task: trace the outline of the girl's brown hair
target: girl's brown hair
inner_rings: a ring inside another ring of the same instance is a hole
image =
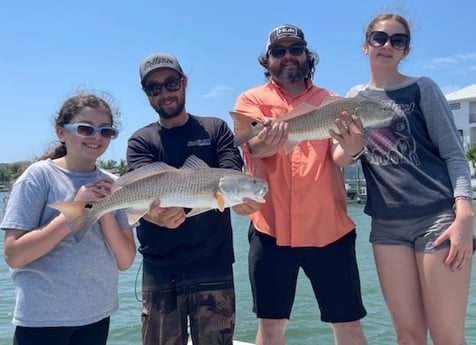
[[[69,98],[64,102],[54,119],[54,123],[55,127],[60,127],[71,122],[74,117],[83,109],[87,107],[94,109],[99,109],[109,114],[111,118],[111,126],[115,126],[115,119],[119,116],[119,112],[117,110],[113,110],[111,106],[102,98],[92,93],[87,93],[81,92],[76,95]],[[61,158],[66,155],[66,147],[63,142],[51,149],[38,159],[40,160]]]

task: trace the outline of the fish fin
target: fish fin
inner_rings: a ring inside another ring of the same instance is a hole
[[[73,237],[76,243],[80,242],[86,233],[88,229],[89,228],[84,228],[80,230],[73,234]]]
[[[195,209],[191,209],[186,215],[186,218],[192,217],[197,215],[200,214],[207,212],[211,210],[210,208],[193,208]]]
[[[235,136],[234,141],[234,146],[238,147],[245,143],[250,139],[258,134],[265,126],[258,120],[243,114],[236,112],[229,112],[234,122],[234,132]]]
[[[218,209],[221,211],[219,212],[223,212],[225,208],[225,201],[224,194],[220,192],[217,192],[215,196],[217,201],[218,207]]]
[[[299,143],[300,142],[289,140],[285,143],[284,147],[285,153],[287,156]]]
[[[295,118],[305,115],[313,111],[315,111],[319,108],[308,103],[301,103],[301,104],[297,106],[292,110],[278,117],[277,121],[278,120],[281,122],[288,121]]]
[[[332,103],[337,102],[335,101],[340,101],[344,99],[344,97],[338,96],[328,96],[321,102],[318,108],[321,108]]]
[[[50,207],[62,212],[65,217],[71,232],[74,236],[77,243],[80,241],[88,230],[98,219],[98,217],[95,212],[90,210],[94,210],[94,201],[72,201],[68,202],[61,202],[55,203],[48,205]]]
[[[147,164],[139,168],[129,172],[116,179],[113,184],[111,191],[113,193],[123,187],[130,184],[144,179],[153,176],[173,170],[177,170],[176,168],[169,165],[163,162],[155,162],[153,163]]]
[[[181,169],[198,169],[209,168],[209,166],[202,160],[194,155],[190,155],[185,161]]]
[[[138,222],[148,211],[148,209],[140,209],[134,208],[130,207],[132,208],[127,208],[125,212],[127,217],[128,222],[130,226],[133,226],[138,223]]]

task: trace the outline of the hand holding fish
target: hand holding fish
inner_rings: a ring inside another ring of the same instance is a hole
[[[111,194],[111,188],[114,181],[111,177],[103,176],[99,177],[97,181],[93,183],[89,183],[84,185],[79,189],[74,198],[74,201],[95,201]]]
[[[94,187],[93,192],[98,199],[105,197],[111,194],[112,184],[113,186],[114,181],[113,179],[107,176],[100,176],[94,185]]]
[[[361,120],[358,116],[354,115],[350,115],[346,110],[341,113],[341,117],[337,117],[334,121],[338,131],[335,131],[332,129],[329,130],[330,136],[339,143],[342,149],[347,156],[350,157],[354,156],[361,152],[364,146],[363,133],[363,125]]]
[[[258,133],[255,137],[251,138],[248,142],[251,151],[255,156],[265,157],[273,155],[278,151],[281,146],[287,142],[288,138],[289,128],[289,124],[286,122],[281,122],[273,121],[267,117],[263,117],[262,122],[263,127]]]
[[[249,215],[255,212],[260,208],[263,203],[248,198],[244,198],[243,200],[243,204],[240,204],[232,207],[233,211],[238,215]]]
[[[165,227],[171,229],[175,229],[181,225],[186,219],[186,213],[182,207],[160,207],[160,200],[155,200],[150,207],[149,212],[145,214],[143,218],[150,222],[162,227]]]
[[[289,125],[285,122],[274,122],[270,119],[265,117],[264,116],[263,121],[264,128],[258,135],[259,139],[265,143],[269,145],[278,146],[286,142],[287,140],[288,131]]]

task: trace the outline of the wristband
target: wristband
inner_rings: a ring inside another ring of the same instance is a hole
[[[349,158],[355,161],[356,160],[357,160],[363,155],[368,152],[367,148],[364,146],[357,154],[353,155],[348,155]]]
[[[464,200],[473,201],[473,198],[468,196],[458,196],[454,198],[453,210],[456,211],[456,201],[460,200]]]
[[[455,202],[459,200],[467,200],[472,201],[473,199],[472,197],[466,196],[458,196],[454,198]]]

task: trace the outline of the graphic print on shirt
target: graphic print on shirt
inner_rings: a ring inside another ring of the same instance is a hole
[[[420,165],[420,160],[416,152],[416,145],[412,135],[409,123],[407,116],[411,116],[415,109],[415,103],[405,104],[396,104],[391,101],[384,102],[395,111],[395,115],[392,120],[389,126],[378,128],[367,128],[365,132],[365,139],[369,151],[365,156],[369,163],[377,165],[412,164],[417,166]]]
[[[189,140],[187,142],[187,147],[204,146],[210,146],[211,144],[211,139],[207,138],[203,139]]]

